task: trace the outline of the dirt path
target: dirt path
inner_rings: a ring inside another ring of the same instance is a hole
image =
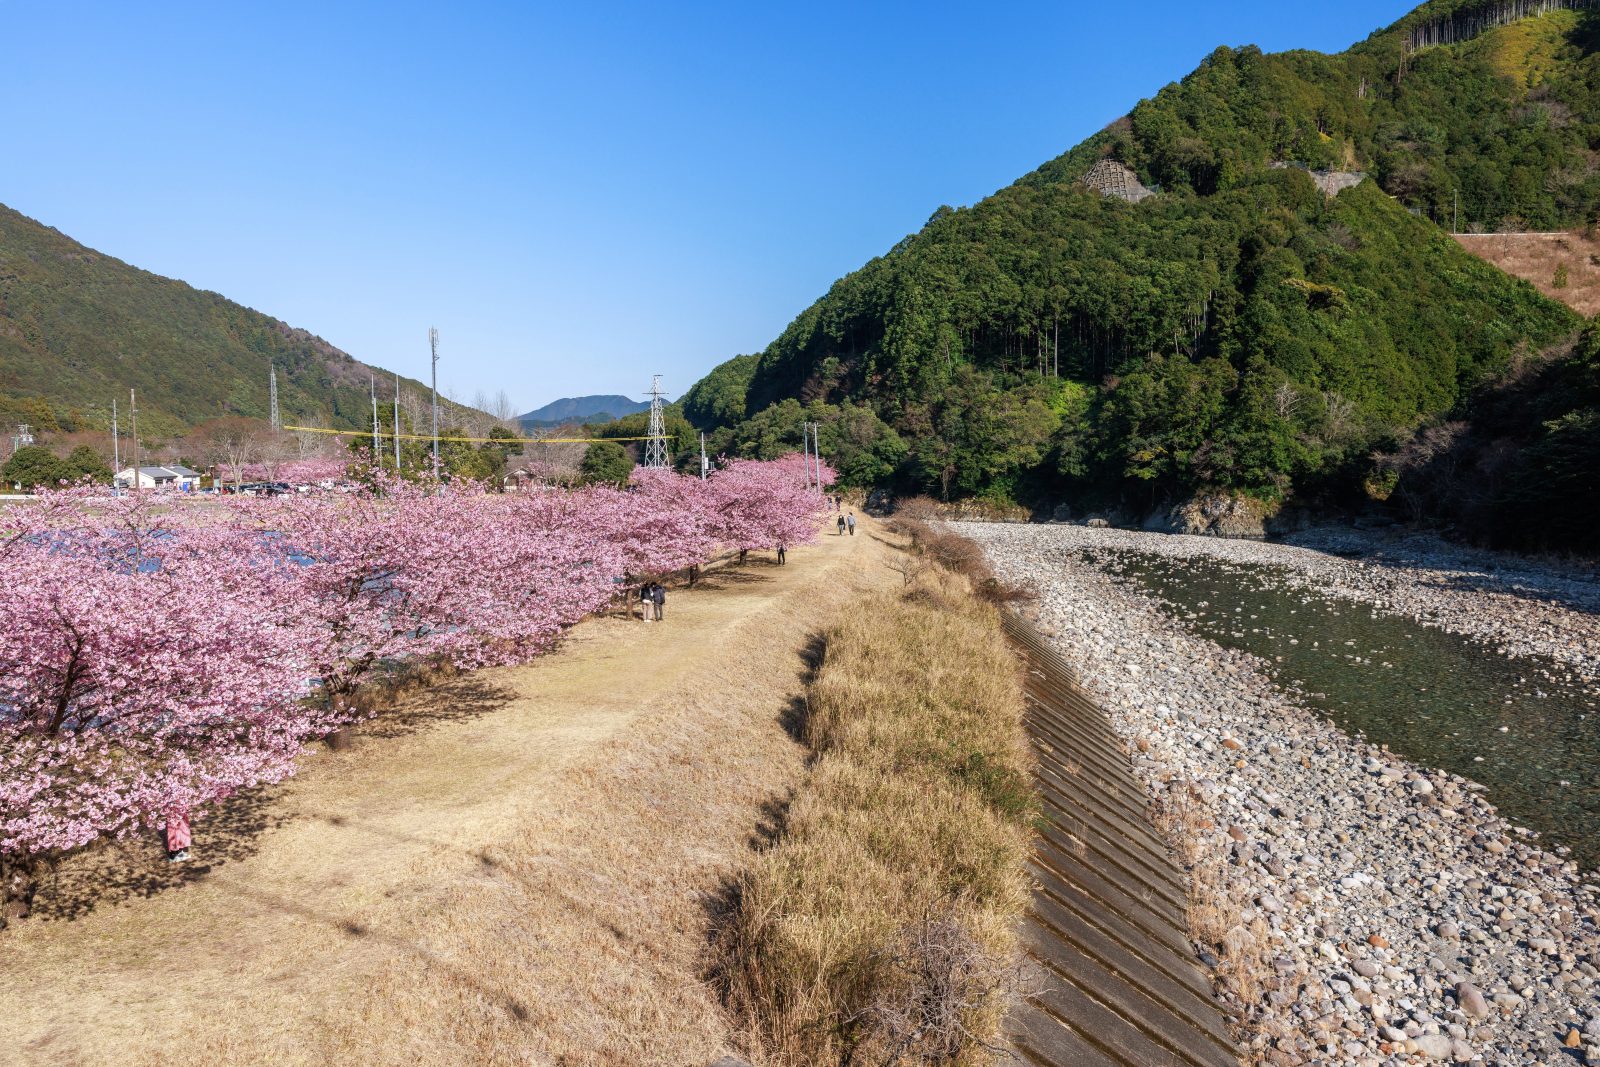
[[[758,822],[802,772],[802,751],[786,730],[803,683],[806,645],[815,629],[865,590],[891,579],[869,521],[855,538],[827,536],[780,568],[764,560],[716,574],[694,591],[674,590],[664,625],[603,617],[578,626],[560,652],[525,666],[471,673],[420,696],[365,732],[352,752],[319,752],[294,782],[242,799],[196,826],[196,863],[174,869],[146,842],[99,854],[66,870],[39,917],[0,937],[0,1062],[81,1064],[162,1062],[685,1063],[725,1047],[724,1023],[699,973],[720,882],[747,851]]]

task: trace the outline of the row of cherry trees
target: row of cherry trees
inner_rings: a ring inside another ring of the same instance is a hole
[[[41,867],[68,850],[151,827],[241,789],[290,776],[302,747],[347,725],[358,715],[350,698],[363,681],[396,661],[435,660],[471,667],[521,661],[549,647],[563,629],[606,605],[634,581],[693,567],[722,550],[805,543],[817,533],[821,500],[806,486],[802,458],[766,462],[731,461],[706,480],[641,469],[628,490],[600,487],[506,495],[460,486],[419,485],[377,476],[376,491],[200,501],[66,491],[0,513],[0,876],[5,904],[12,916],[25,914]]]

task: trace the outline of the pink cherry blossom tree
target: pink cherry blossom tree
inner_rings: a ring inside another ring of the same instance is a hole
[[[258,546],[224,523],[183,524],[153,511],[149,495],[87,502],[81,495],[61,494],[31,514],[12,508],[0,557],[0,737],[0,853],[6,913],[26,914],[42,861],[103,836],[123,836],[237,790],[288,775],[309,727],[298,699],[307,673],[300,628],[283,614],[285,577],[263,562]]]
[[[357,687],[387,665],[438,658],[466,667],[521,661],[549,647],[564,630],[609,603],[626,581],[690,568],[720,550],[803,543],[817,535],[822,498],[807,487],[800,456],[769,463],[727,462],[708,482],[663,471],[639,471],[627,490],[602,487],[495,495],[474,486],[413,483],[370,471],[364,491],[254,499],[201,500],[140,494],[114,498],[87,488],[45,493],[41,501],[0,510],[0,745],[0,919],[26,913],[41,868],[66,851],[154,826],[248,787],[291,775],[304,744],[338,730],[357,717],[351,697]]]

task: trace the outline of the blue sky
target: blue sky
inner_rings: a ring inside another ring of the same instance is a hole
[[[1366,0],[1314,7],[1256,0],[1238,3],[669,5],[499,4],[91,4],[0,0],[0,96],[8,102],[0,164],[0,201],[111,255],[222,294],[319,334],[363,360],[425,378],[428,326],[441,330],[441,383],[463,400],[504,389],[522,411],[566,394],[642,392],[655,372],[675,396],[721,359],[762,348],[834,280],[920,226],[939,204],[970,204],[1061,152],[1191,69],[1218,43],[1339,50],[1401,16],[1407,4]]]

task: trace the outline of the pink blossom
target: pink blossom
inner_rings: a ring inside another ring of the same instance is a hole
[[[371,491],[250,499],[109,497],[87,488],[59,491],[0,511],[0,741],[0,852],[51,853],[130,833],[245,788],[291,775],[303,746],[352,720],[351,692],[377,670],[432,656],[466,667],[521,661],[549,647],[565,629],[609,603],[630,580],[669,573],[703,561],[719,550],[802,544],[817,535],[822,497],[806,484],[802,458],[767,463],[728,461],[706,481],[665,471],[639,470],[627,491],[603,487],[496,495],[472,486],[409,483],[374,472]]]

